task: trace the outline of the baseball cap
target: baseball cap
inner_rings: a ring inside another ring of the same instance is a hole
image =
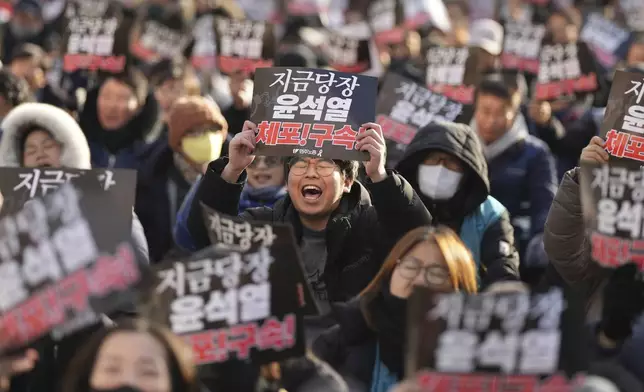
[[[469,46],[474,47],[479,47],[493,55],[498,56],[502,52],[504,32],[503,27],[497,22],[491,19],[481,19],[472,23],[470,30],[470,39]]]

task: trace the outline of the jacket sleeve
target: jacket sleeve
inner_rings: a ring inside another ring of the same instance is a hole
[[[530,236],[531,238],[543,232],[547,215],[555,195],[557,187],[557,173],[553,156],[548,149],[544,145],[543,149],[538,150],[536,155],[530,163],[529,174],[528,174],[530,201],[531,231]]]
[[[175,237],[178,244],[188,250],[195,251],[202,249],[210,245],[208,233],[204,222],[200,203],[203,203],[209,207],[223,214],[237,216],[239,200],[245,182],[245,172],[236,183],[229,183],[221,178],[221,172],[228,162],[227,158],[221,158],[210,163],[205,173],[194,190],[194,195],[188,195],[180,211],[175,229]]]
[[[507,209],[495,222],[488,226],[483,235],[480,250],[482,267],[484,271],[482,275],[482,287],[486,287],[495,282],[519,279],[519,256],[515,246],[514,231]]]
[[[580,155],[583,148],[589,143],[590,139],[598,133],[597,126],[590,112],[587,112],[579,119],[565,128],[560,121],[553,117],[549,126],[543,127],[537,127],[538,136],[547,143],[553,154],[559,157],[568,157],[576,161]]]
[[[574,284],[591,281],[601,275],[601,267],[591,260],[590,245],[586,235],[581,203],[579,186],[577,178],[579,169],[575,168],[565,174],[554,199],[546,221],[543,240],[546,252],[553,265],[568,284]]]
[[[431,215],[410,184],[400,175],[392,171],[388,171],[388,177],[384,180],[375,184],[369,180],[366,182],[366,186],[370,193],[373,205],[376,210],[379,224],[383,231],[394,243],[409,231],[421,226],[431,225],[432,221]]]

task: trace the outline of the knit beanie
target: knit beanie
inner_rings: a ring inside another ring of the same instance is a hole
[[[168,116],[168,133],[169,146],[176,152],[181,152],[181,141],[184,136],[191,131],[195,130],[212,128],[211,129],[223,132],[223,139],[227,137],[228,126],[227,122],[216,103],[209,99],[199,96],[186,96],[178,99],[173,105]]]

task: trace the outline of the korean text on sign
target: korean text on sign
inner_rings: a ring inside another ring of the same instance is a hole
[[[263,155],[311,155],[342,159],[354,159],[362,155],[354,150],[356,138],[360,125],[375,120],[376,79],[372,78],[316,69],[269,68],[259,69],[255,76],[255,88],[260,94],[261,102],[257,102],[251,119],[258,123],[259,132],[255,138]],[[283,146],[282,150],[263,148],[269,146]]]
[[[238,248],[242,251],[246,251],[250,250],[253,244],[261,244],[261,246],[270,247],[276,238],[272,226],[268,224],[262,225],[254,224],[244,221],[236,220],[232,218],[223,216],[214,211],[205,209],[209,226],[209,230],[215,234],[218,243],[224,245],[232,247],[232,249]]]
[[[27,343],[69,320],[69,310],[73,310],[76,314],[86,312],[90,307],[89,297],[102,297],[114,291],[125,290],[139,279],[139,274],[133,252],[129,246],[119,248],[117,257],[100,256],[88,223],[80,210],[78,192],[71,186],[63,186],[59,191],[50,195],[44,200],[34,199],[26,204],[21,211],[0,221],[0,310],[3,314],[0,321],[3,326],[3,335],[0,339],[0,348]],[[18,236],[27,236],[28,244],[21,243]]]
[[[13,188],[13,191],[20,191],[23,189],[29,190],[29,197],[44,196],[57,189],[61,186],[82,175],[83,173],[79,171],[70,172],[60,169],[34,169],[29,173],[19,173],[20,182]],[[98,179],[101,183],[105,191],[108,191],[115,183],[113,171],[108,170],[98,175]]]
[[[579,49],[581,44],[577,43],[548,45],[543,45],[541,49],[537,85],[536,84],[535,98],[543,100],[548,100],[555,99],[561,96],[569,96],[577,93],[592,92],[596,90],[598,86],[597,77],[593,71],[585,75],[582,71],[581,61],[586,60],[579,57],[580,52]]]
[[[264,22],[248,20],[237,20],[220,17],[215,20],[216,35],[218,42],[218,66],[221,72],[228,74],[238,71],[252,72],[257,67],[266,67],[271,65],[272,61],[268,59],[263,60],[263,53],[266,49],[264,43],[267,32],[269,33],[273,26]],[[267,52],[267,57],[271,56]]]
[[[592,194],[592,208],[596,213],[596,223],[593,228],[591,237],[592,245],[592,258],[601,264],[612,268],[628,262],[634,262],[644,269],[644,243],[642,239],[643,227],[644,177],[642,171],[638,168],[602,165],[591,169],[590,189]]]
[[[619,129],[612,129],[606,133],[606,149],[613,157],[620,158],[627,158],[635,161],[644,162],[644,102],[641,101],[644,94],[644,79],[640,76],[636,79],[628,78],[629,86],[623,93],[624,97],[617,102],[625,104],[623,118],[616,119]],[[613,98],[616,89],[611,89],[611,98]],[[620,80],[629,74],[621,73]]]
[[[495,295],[487,294],[466,296],[460,293],[440,296],[437,304],[428,317],[434,320],[443,320],[446,324],[446,329],[440,334],[435,352],[434,366],[437,371],[447,373],[472,373],[482,368],[493,368],[504,374],[529,374],[542,375],[555,373],[559,363],[561,333],[560,328],[561,315],[565,305],[562,290],[552,288],[549,292],[540,294],[518,293]]]

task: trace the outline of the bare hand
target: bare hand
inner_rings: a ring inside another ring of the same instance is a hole
[[[580,161],[584,162],[599,163],[601,164],[608,163],[609,157],[609,153],[605,149],[605,141],[599,137],[595,135],[591,140],[589,144],[583,149],[580,157]]]
[[[388,176],[385,169],[386,153],[386,145],[381,126],[375,123],[366,123],[362,125],[356,138],[356,149],[363,151],[368,152],[370,157],[369,161],[364,162],[365,169],[367,176],[375,183],[383,180]]]
[[[229,161],[224,169],[222,173],[222,178],[229,182],[237,182],[237,180],[243,171],[254,161],[255,157],[254,153],[255,149],[255,142],[257,125],[249,121],[245,121],[243,127],[242,131],[234,136],[229,145]]]
[[[552,108],[549,102],[545,101],[539,102],[532,102],[529,106],[529,116],[537,125],[544,126],[550,123],[552,116]]]
[[[239,71],[232,74],[230,78],[230,87],[231,95],[233,99],[234,105],[236,109],[241,110],[249,108],[252,100],[252,88],[253,84],[251,80],[249,80],[247,76],[244,72]]]
[[[12,357],[0,358],[0,392],[9,391],[11,377],[23,373],[27,372],[33,369],[38,359],[38,354],[36,350],[32,349],[29,349],[21,355]]]

